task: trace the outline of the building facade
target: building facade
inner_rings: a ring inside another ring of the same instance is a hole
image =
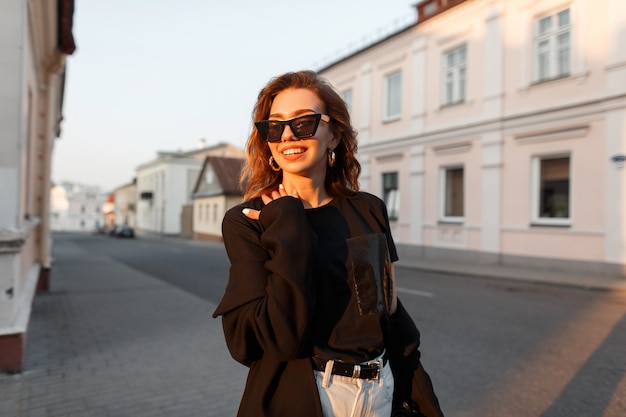
[[[209,156],[206,159],[196,183],[192,196],[193,202],[193,239],[222,240],[222,220],[227,210],[243,201],[243,194],[239,187],[240,173],[244,162],[244,158],[226,158]]]
[[[66,61],[66,56],[73,53],[75,48],[72,32],[73,0],[46,1],[42,0],[0,2],[0,57],[0,152],[0,371],[16,372],[21,371],[32,301],[37,290],[46,290],[49,285],[51,263],[50,248],[49,208],[51,155],[54,141],[60,134]]]
[[[418,22],[318,71],[332,83],[350,106],[353,123],[359,132],[359,158],[363,168],[361,187],[385,198],[392,222],[393,233],[403,255],[426,259],[511,265],[626,277],[626,170],[623,163],[626,152],[626,3],[622,0],[428,0],[417,3]]]
[[[141,165],[136,170],[138,199],[137,206],[137,229],[145,232],[169,235],[177,235],[181,233],[181,219],[183,212],[183,207],[192,203],[191,196],[206,156],[237,157],[243,157],[244,152],[241,148],[225,143],[221,143],[216,145],[207,147],[200,147],[196,150],[185,152],[159,152],[156,159]]]
[[[114,223],[118,225],[123,225],[128,226],[134,229],[137,225],[137,219],[136,210],[138,198],[137,189],[137,183],[135,178],[131,183],[118,187],[113,191],[114,197],[113,212],[114,210]]]
[[[50,229],[54,231],[90,232],[99,226],[105,226],[106,222],[103,206],[107,199],[107,195],[103,193],[96,187],[89,187],[67,182],[52,187],[50,195]]]

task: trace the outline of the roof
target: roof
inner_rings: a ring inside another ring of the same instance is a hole
[[[68,55],[72,54],[76,49],[75,41],[72,33],[74,9],[74,0],[60,0],[57,5],[58,9],[58,23],[57,46],[60,51]]]
[[[221,194],[230,195],[241,195],[242,193],[239,184],[240,173],[245,159],[213,156],[207,156],[202,167],[192,194],[206,195],[202,190],[204,183],[205,173],[209,165],[213,170],[221,188]]]
[[[400,35],[412,30],[419,25],[432,18],[468,0],[423,0],[415,5],[417,12],[417,20],[363,47],[356,49],[333,62],[324,66],[316,71],[319,73],[326,71],[362,53],[386,42]]]
[[[197,149],[186,151],[157,151],[157,157],[151,161],[140,164],[136,168],[137,171],[160,164],[167,163],[176,163],[176,161],[183,163],[190,161],[198,161],[198,165],[204,161],[207,156],[212,155],[227,157],[236,157],[245,155],[245,151],[238,147],[228,143],[222,142],[211,146],[204,146]]]

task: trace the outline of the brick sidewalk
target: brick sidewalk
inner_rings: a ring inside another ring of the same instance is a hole
[[[29,326],[24,372],[16,375],[0,374],[0,416],[92,417],[103,416],[216,416],[235,416],[247,370],[233,361],[226,349],[220,321],[210,318],[215,305],[107,258],[87,254],[69,240],[56,238],[53,253],[55,258],[51,292],[36,296]]]

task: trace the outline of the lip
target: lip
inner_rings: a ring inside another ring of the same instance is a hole
[[[304,146],[298,145],[293,145],[289,146],[286,146],[280,150],[281,155],[286,158],[295,158],[299,157],[304,154],[307,150],[308,148]],[[285,153],[290,150],[297,150],[301,151],[293,154]]]

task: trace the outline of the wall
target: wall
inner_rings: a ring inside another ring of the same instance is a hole
[[[584,269],[599,274],[624,274],[626,257],[626,169],[617,167],[611,157],[626,153],[626,42],[626,3],[617,0],[527,1],[523,0],[497,1],[478,0],[464,3],[322,71],[340,93],[353,88],[352,116],[359,133],[359,159],[363,167],[361,187],[382,197],[382,173],[393,171],[399,172],[400,214],[391,225],[395,240],[410,253],[440,259],[533,265],[576,270]],[[536,83],[533,68],[533,26],[539,18],[570,7],[571,28],[570,71],[566,77]],[[537,223],[533,205],[538,193],[533,175],[533,164],[537,157],[564,155],[570,156],[570,220]],[[467,50],[465,98],[459,104],[443,105],[443,54],[464,44]],[[453,165],[464,166],[464,215],[460,221],[449,221],[441,217],[442,183],[440,169]],[[402,70],[402,111],[399,119],[385,120],[381,117],[386,73]]]

